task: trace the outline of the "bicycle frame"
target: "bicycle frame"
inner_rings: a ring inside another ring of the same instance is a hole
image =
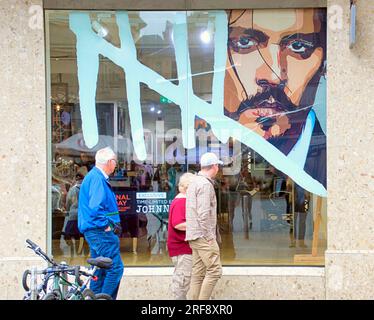
[[[88,272],[81,270],[81,266],[68,266],[65,262],[57,263],[45,253],[34,243],[28,239],[26,241],[31,249],[38,255],[44,259],[49,265],[48,267],[42,270],[33,267],[30,271],[26,270],[26,279],[23,275],[23,286],[28,293],[25,295],[26,299],[34,300],[43,298],[44,295],[46,299],[54,298],[64,300],[80,300],[90,297],[95,300],[95,294],[88,287],[89,282],[92,280],[96,281],[97,277],[93,274],[101,267],[95,265],[92,261],[91,267]],[[37,275],[44,275],[42,284],[37,285]],[[31,274],[31,284],[29,289],[26,283],[27,279],[27,274]],[[74,281],[69,280],[69,275],[74,275]],[[86,276],[88,278],[83,281],[79,278],[82,276]],[[107,258],[110,264],[112,259]],[[108,263],[106,260],[103,264]],[[52,284],[50,284],[50,280],[52,280]]]
[[[79,300],[82,296],[83,298],[83,293],[88,287],[89,282],[95,277],[94,274],[98,268],[96,266],[92,268],[91,274],[83,273],[85,274],[82,274],[87,276],[87,278],[83,283],[81,286],[79,283],[80,282],[76,280],[74,284],[71,284],[72,288],[68,294],[67,293],[68,299],[66,300]]]

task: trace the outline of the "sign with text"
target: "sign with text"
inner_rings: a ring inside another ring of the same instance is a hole
[[[167,199],[167,192],[150,192],[146,193],[142,192],[138,192],[136,195],[136,213],[148,213],[160,215],[164,216],[168,214],[170,205],[172,200]]]
[[[135,207],[136,203],[135,198],[135,194],[136,192],[132,190],[124,190],[118,189],[120,190],[115,190],[115,195],[119,211],[120,214],[133,213],[135,213]]]
[[[166,199],[167,195],[167,193],[165,192],[137,192],[136,197],[136,199]]]

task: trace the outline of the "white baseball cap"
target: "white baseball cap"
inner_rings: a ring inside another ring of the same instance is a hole
[[[216,164],[223,165],[223,162],[219,160],[216,154],[209,152],[207,153],[206,153],[201,156],[200,163],[201,167],[204,167]]]

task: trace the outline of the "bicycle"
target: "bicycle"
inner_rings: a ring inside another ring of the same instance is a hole
[[[22,280],[22,284],[26,292],[24,299],[27,300],[33,299],[46,300],[112,300],[111,296],[103,293],[95,294],[92,290],[88,288],[88,285],[91,280],[95,281],[98,279],[94,275],[97,269],[101,268],[106,269],[110,268],[112,264],[112,259],[104,257],[91,258],[86,261],[93,267],[90,272],[83,271],[81,266],[70,266],[65,263],[58,264],[50,257],[46,253],[42,251],[40,247],[27,238],[28,248],[32,249],[35,253],[44,259],[50,266],[42,270],[26,270],[23,275]],[[35,283],[35,278],[38,274],[43,276],[43,282],[35,287],[31,288],[31,290],[27,283],[29,275]],[[88,278],[84,281],[80,280],[82,275]],[[69,280],[69,275],[74,276],[74,281]],[[48,285],[51,279],[52,279],[52,285]]]
[[[28,244],[28,248],[32,249],[34,252],[48,263],[49,267],[42,270],[27,270],[23,273],[22,282],[23,287],[26,292],[24,299],[28,300],[29,299],[44,299],[49,297],[52,290],[56,296],[62,297],[62,294],[59,281],[63,277],[56,277],[63,273],[62,267],[65,269],[66,263],[57,264],[54,260],[41,250],[41,248],[27,238],[26,243]],[[41,275],[43,282],[36,287],[30,289],[27,283],[28,276],[31,276],[32,284],[35,284],[37,275]],[[51,279],[53,280],[52,288],[49,288],[48,284]]]
[[[96,258],[89,258],[87,261],[93,268],[90,273],[80,270],[80,266],[77,267],[76,276],[76,282],[70,285],[73,286],[67,295],[67,300],[80,300],[79,298],[81,297],[86,300],[112,300],[112,298],[109,294],[101,293],[95,294],[92,290],[88,288],[88,284],[92,281],[90,280],[97,281],[97,277],[94,275],[97,269],[109,269],[112,264],[112,259],[104,257],[98,257]],[[82,281],[79,277],[82,275],[87,277],[86,281]]]

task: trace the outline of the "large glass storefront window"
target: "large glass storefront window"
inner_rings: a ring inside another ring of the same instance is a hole
[[[185,172],[198,172],[200,155],[208,151],[216,153],[225,164],[216,180],[218,224],[223,238],[221,249],[223,265],[323,265],[326,240],[326,11],[321,9],[196,11],[185,12],[125,11],[110,12],[90,11],[46,11],[47,48],[50,59],[51,125],[51,190],[52,252],[55,259],[81,264],[89,254],[87,244],[77,228],[77,205],[81,180],[94,165],[95,151],[109,145],[118,155],[118,165],[110,180],[117,197],[123,231],[120,237],[121,252],[125,266],[171,265],[166,246],[169,204],[177,194],[179,177]]]

